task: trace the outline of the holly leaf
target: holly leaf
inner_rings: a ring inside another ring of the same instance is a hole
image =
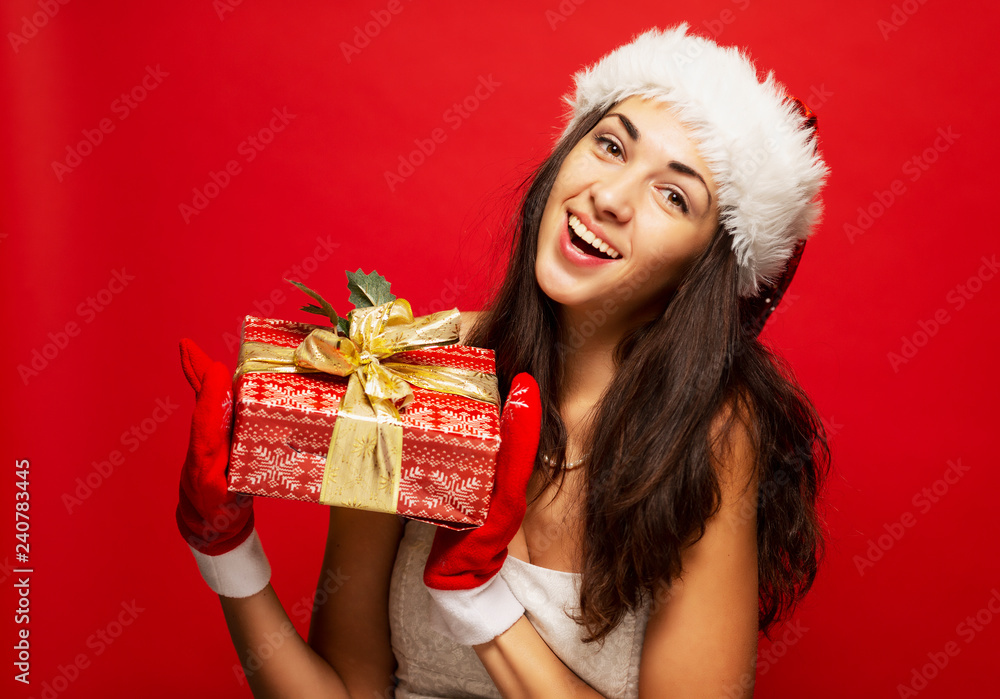
[[[396,296],[390,292],[390,283],[375,270],[369,274],[365,274],[360,267],[356,272],[347,272],[348,286],[350,293],[349,301],[357,308],[365,308],[380,305],[395,300]]]
[[[299,282],[286,279],[289,282],[314,299],[319,302],[319,306],[311,304],[301,307],[301,310],[327,317],[335,327],[341,328],[342,327],[346,328],[346,320],[339,317],[334,308],[320,295],[303,284]]]

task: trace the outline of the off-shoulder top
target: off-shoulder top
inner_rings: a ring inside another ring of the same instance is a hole
[[[435,526],[411,520],[406,523],[392,574],[389,605],[392,647],[398,663],[396,696],[402,699],[423,699],[501,697],[473,648],[458,645],[431,629],[428,622],[431,600],[422,580],[424,566],[433,540]],[[605,697],[637,698],[639,663],[649,610],[648,603],[625,618],[608,636],[603,643],[583,644],[584,630],[565,612],[578,610],[580,575],[539,567],[508,555],[500,573],[515,596],[526,609],[526,616],[556,655],[581,678]]]

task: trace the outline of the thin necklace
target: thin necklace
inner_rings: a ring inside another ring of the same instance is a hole
[[[578,467],[586,461],[590,454],[585,454],[584,456],[577,460],[564,465],[563,470],[572,470]],[[548,466],[552,466],[553,462],[548,455],[542,455],[543,462]]]

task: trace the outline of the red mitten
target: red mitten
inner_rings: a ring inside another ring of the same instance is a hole
[[[541,420],[541,408],[537,384],[530,375],[521,373],[515,377],[501,417],[501,445],[497,460],[496,478],[486,521],[481,527],[460,531],[438,528],[424,571],[424,581],[435,603],[437,616],[434,621],[437,628],[457,642],[467,645],[485,643],[509,628],[525,611],[498,574],[507,556],[507,547],[519,529],[526,510],[526,493],[537,452]]]
[[[191,340],[183,339],[180,343],[182,368],[188,381],[196,393],[188,451],[180,476],[179,500],[175,515],[179,531],[191,548],[202,573],[211,588],[220,594],[232,597],[245,597],[262,589],[269,580],[270,570],[254,528],[252,497],[229,492],[227,488],[226,471],[229,456],[232,424],[232,384],[229,371],[222,363],[214,362]]]

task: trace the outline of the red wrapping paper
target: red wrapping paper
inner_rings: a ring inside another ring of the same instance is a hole
[[[235,422],[228,478],[231,491],[319,503],[327,452],[348,379],[326,374],[247,372],[240,378],[235,391]],[[493,485],[499,438],[499,408],[489,403],[412,386],[415,401],[402,412],[403,450],[396,514],[457,529],[481,525],[485,520]],[[493,350],[453,345],[445,347],[404,352],[393,356],[392,361],[462,368],[495,374]],[[242,341],[296,347],[316,325],[247,316],[244,321]]]

